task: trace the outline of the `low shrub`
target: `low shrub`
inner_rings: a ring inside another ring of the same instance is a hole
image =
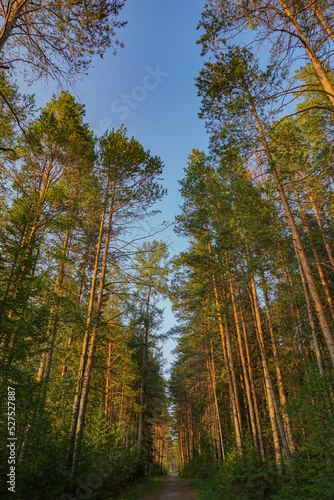
[[[181,468],[179,476],[183,479],[193,479],[202,500],[266,500],[321,500],[334,500],[334,473],[333,462],[323,457],[312,456],[304,450],[294,453],[291,469],[285,464],[285,475],[279,476],[274,463],[262,460],[255,451],[246,453],[242,459],[237,452],[230,453],[225,461],[218,463],[206,457],[196,457]]]

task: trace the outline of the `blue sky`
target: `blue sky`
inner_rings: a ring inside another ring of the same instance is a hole
[[[182,178],[188,155],[194,147],[201,149],[206,148],[208,141],[202,121],[197,118],[200,103],[194,83],[194,79],[201,68],[200,46],[195,44],[199,34],[196,29],[205,0],[127,0],[121,18],[128,21],[126,27],[119,31],[119,37],[125,44],[125,48],[120,50],[115,57],[110,52],[101,60],[94,60],[94,66],[87,77],[77,87],[83,93],[80,97],[86,105],[88,121],[97,134],[112,126],[119,127],[123,122],[128,130],[128,134],[132,135],[154,154],[160,156],[165,164],[164,180],[169,195],[160,207],[163,212],[163,218],[173,220],[180,202],[177,180]],[[176,252],[183,245],[175,242]]]
[[[179,187],[177,180],[183,178],[183,169],[192,148],[206,149],[208,141],[203,122],[197,118],[200,103],[194,81],[201,67],[200,46],[196,44],[198,33],[196,29],[204,4],[204,0],[127,0],[121,18],[129,22],[119,33],[119,37],[125,44],[125,48],[120,50],[116,56],[107,53],[102,60],[93,61],[95,68],[91,68],[89,75],[77,88],[85,95],[81,97],[86,106],[88,120],[97,135],[107,128],[119,127],[123,122],[128,130],[128,135],[133,136],[154,154],[160,156],[165,164],[164,181],[168,194],[158,208],[162,211],[161,218],[172,221],[177,213],[181,199],[178,191]],[[186,247],[186,242],[179,239],[171,229],[159,237],[172,241],[171,253],[177,253]],[[165,303],[164,331],[172,327],[174,323],[169,304]],[[164,347],[164,355],[170,362],[172,358],[170,352],[175,346],[174,341],[167,341]]]
[[[158,207],[163,213],[157,218],[172,221],[178,212],[181,201],[178,182],[183,176],[183,168],[187,162],[187,158],[193,148],[207,149],[208,141],[203,122],[197,118],[200,103],[194,81],[202,65],[200,54],[200,46],[195,43],[200,34],[196,29],[205,1],[201,0],[127,0],[119,18],[128,22],[125,27],[118,31],[118,38],[125,43],[125,48],[119,50],[115,57],[110,50],[102,59],[95,58],[87,76],[76,83],[76,98],[86,106],[86,118],[92,128],[98,136],[108,128],[118,127],[123,123],[127,127],[129,136],[133,136],[155,155],[160,156],[165,165],[163,178],[168,194]],[[44,106],[56,89],[50,82],[47,88],[42,84],[36,84],[26,91],[31,93],[35,92],[38,106]],[[177,237],[171,228],[157,237],[172,241],[171,254],[179,253],[186,246],[186,242]],[[166,305],[164,330],[168,330],[175,323],[169,307]],[[169,352],[174,346],[174,342],[167,342],[163,353],[170,360]]]

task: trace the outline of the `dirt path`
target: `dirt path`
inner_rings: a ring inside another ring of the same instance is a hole
[[[141,500],[196,500],[197,498],[194,491],[191,487],[189,482],[180,480],[175,476],[170,476],[163,481],[156,493],[146,497]]]

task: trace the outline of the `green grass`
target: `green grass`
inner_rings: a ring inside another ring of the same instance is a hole
[[[217,500],[217,496],[214,492],[209,490],[209,486],[208,482],[200,479],[196,479],[191,481],[193,486],[194,486],[198,500]]]
[[[161,476],[157,477],[150,478],[144,483],[139,483],[129,486],[118,498],[118,500],[139,500],[143,496],[147,495],[151,493],[153,494],[157,490],[160,485],[162,481],[167,476]]]

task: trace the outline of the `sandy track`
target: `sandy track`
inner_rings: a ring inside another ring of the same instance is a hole
[[[190,486],[190,482],[178,480],[176,476],[171,476],[164,480],[156,493],[141,499],[144,500],[196,500],[197,498],[194,491]]]

